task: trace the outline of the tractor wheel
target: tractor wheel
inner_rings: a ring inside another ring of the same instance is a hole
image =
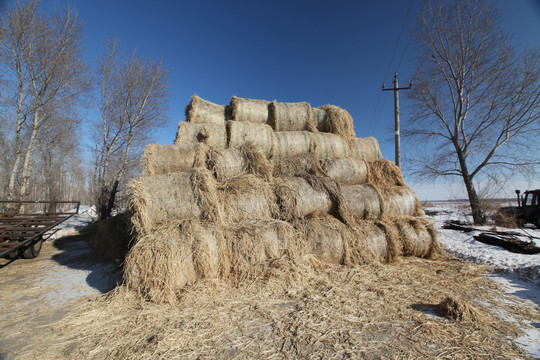
[[[534,223],[534,224],[538,230],[539,228],[540,230],[540,214],[539,214],[536,219]]]
[[[39,239],[29,246],[24,250],[23,249],[22,256],[23,258],[28,259],[34,258],[38,256],[42,247],[43,239],[40,237]]]

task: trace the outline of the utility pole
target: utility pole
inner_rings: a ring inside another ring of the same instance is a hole
[[[399,99],[398,90],[406,90],[411,89],[413,82],[411,81],[408,87],[404,87],[400,88],[398,86],[397,71],[394,76],[393,87],[389,89],[385,89],[385,84],[383,83],[382,87],[382,91],[394,91],[394,106],[395,128],[395,161],[396,165],[400,168],[400,135],[399,112]]]

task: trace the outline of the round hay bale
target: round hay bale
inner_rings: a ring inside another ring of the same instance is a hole
[[[142,235],[152,232],[160,223],[169,220],[184,220],[197,219],[201,216],[202,212],[197,200],[197,196],[193,190],[191,178],[191,174],[187,173],[171,173],[167,174],[145,177],[133,180],[129,185],[129,203],[133,214],[132,221],[137,232]]]
[[[265,154],[259,147],[252,144],[246,144],[239,148],[246,164],[247,172],[267,181],[272,181],[273,166],[267,158]]]
[[[218,181],[222,182],[237,176],[248,173],[264,179],[271,180],[272,176],[272,166],[259,148],[250,144],[246,144],[238,148],[232,148],[221,150],[211,150],[208,155],[207,164],[208,169],[213,172]]]
[[[122,212],[105,220],[99,221],[89,225],[80,231],[80,234],[85,237],[89,236],[92,239],[90,245],[95,252],[100,256],[109,260],[123,260],[127,253],[135,238],[133,227],[131,221],[131,215],[127,212]]]
[[[195,155],[195,150],[193,146],[189,145],[167,145],[151,144],[146,147],[142,158],[143,168],[143,174],[146,176],[150,176],[178,172],[185,172],[190,170],[193,166]]]
[[[223,209],[223,219],[226,224],[248,221],[270,219],[278,212],[275,197],[269,184],[265,181],[251,174],[247,174],[233,178],[219,185],[218,190],[219,201]]]
[[[385,215],[390,216],[407,215],[411,216],[418,215],[418,209],[421,205],[418,200],[414,192],[409,188],[405,186],[394,186],[389,188],[387,187],[383,193],[383,195],[385,206]]]
[[[417,218],[401,217],[397,218],[393,218],[392,221],[397,228],[402,247],[401,252],[403,256],[413,256],[425,258],[429,256],[431,252],[432,244],[437,239],[433,239],[431,234],[427,228],[421,220]]]
[[[218,181],[222,182],[232,178],[246,173],[246,165],[245,160],[239,148],[228,148],[230,149],[216,150],[210,150],[208,154],[207,163],[208,170],[211,170]]]
[[[246,122],[232,121],[227,121],[227,138],[228,147],[231,148],[239,147],[243,145],[250,144],[258,147],[262,150],[266,157],[270,157],[272,153],[272,149],[274,144],[274,133],[272,129],[269,125]]]
[[[257,270],[255,265],[267,264],[271,261],[286,257],[293,259],[300,256],[299,242],[298,241],[299,237],[297,231],[289,223],[282,221],[270,219],[248,223],[234,224],[227,228],[227,241],[231,246],[231,272],[242,277],[246,277]]]
[[[313,122],[315,126],[318,131],[329,132],[328,128],[327,113],[324,109],[318,108],[312,108],[312,114]]]
[[[226,120],[226,107],[223,105],[218,105],[211,102],[203,99],[196,95],[193,95],[190,102],[186,108],[185,113],[186,121],[191,123],[206,124],[224,125]]]
[[[384,262],[387,256],[387,243],[386,234],[376,225],[371,221],[358,221],[355,225],[351,227],[351,236],[347,237],[345,263],[347,265],[359,265],[376,262]]]
[[[232,120],[236,121],[247,122],[262,124],[269,124],[269,108],[270,102],[263,100],[239,98],[240,97],[233,96],[230,102]]]
[[[201,142],[205,143],[208,147],[216,149],[222,149],[226,148],[227,142],[227,134],[225,125],[207,124],[189,123],[183,121],[179,123],[175,143],[177,145],[190,145],[194,147],[197,143]]]
[[[284,157],[288,157],[298,155],[310,153],[311,143],[310,133],[306,131],[280,131],[275,133],[274,145],[272,153],[272,158]]]
[[[326,105],[320,107],[316,115],[317,118],[316,123],[317,129],[322,132],[332,133],[346,138],[355,138],[356,136],[354,129],[353,118],[347,111],[337,106],[331,105]]]
[[[342,137],[337,135],[325,133],[310,133],[310,143],[311,147],[310,152],[315,153],[320,160],[323,160],[335,158],[341,158],[348,157],[349,153],[349,149],[347,141]]]
[[[305,249],[306,253],[315,255],[316,258],[323,262],[333,264],[343,264],[345,259],[345,250],[346,238],[350,237],[349,228],[334,217],[326,214],[317,213],[312,216],[307,217],[302,221],[295,224],[297,229],[305,239]]]
[[[384,193],[386,188],[394,186],[404,186],[405,184],[401,171],[394,163],[386,159],[380,159],[378,160],[370,161],[366,161],[368,168],[368,177],[367,181],[375,185]]]
[[[322,189],[315,189],[306,179],[299,177],[282,177],[274,180],[273,185],[274,191],[279,209],[279,214],[280,218],[286,221],[291,221],[295,219],[303,217],[314,212],[327,213],[331,211],[333,205],[329,194]]]
[[[217,184],[211,172],[205,168],[196,168],[191,173],[190,180],[194,195],[198,205],[201,211],[200,216],[201,219],[207,221],[222,224],[223,220],[222,208],[218,194]]]
[[[321,176],[325,176],[327,175],[322,168],[318,159],[315,154],[310,153],[308,154],[303,154],[287,157],[278,157],[272,159],[273,171],[273,175],[276,177],[291,177],[295,176],[304,177],[308,175]]]
[[[214,279],[220,277],[229,272],[230,260],[227,250],[226,241],[222,231],[210,223],[203,224],[191,223],[192,229],[186,229],[186,233],[191,233],[193,254],[192,253],[193,265],[196,273],[197,279]]]
[[[365,183],[367,180],[368,169],[366,164],[363,159],[349,158],[342,158],[340,159],[331,159],[325,160],[322,164],[322,166],[330,178],[340,184],[347,185],[356,185]]]
[[[269,116],[270,124],[276,132],[291,131],[301,131],[305,130],[310,131],[316,130],[313,120],[311,109],[311,107],[307,102],[291,103],[281,103],[274,101],[269,106]]]
[[[124,269],[124,281],[127,287],[134,290],[148,300],[159,303],[173,303],[177,301],[177,291],[187,285],[192,283],[198,278],[193,261],[192,233],[191,226],[181,222],[169,222],[157,227],[154,231],[141,236],[126,257]]]
[[[343,206],[340,209],[341,212],[347,211],[351,212],[350,216],[342,216],[345,218],[353,218],[357,220],[380,219],[383,213],[384,205],[382,198],[376,187],[370,184],[364,184],[362,185],[345,185],[341,186],[342,197],[344,202]]]
[[[367,137],[365,138],[352,138],[349,140],[350,154],[351,157],[365,160],[370,161],[377,160],[381,158],[381,154],[379,144],[375,137]]]

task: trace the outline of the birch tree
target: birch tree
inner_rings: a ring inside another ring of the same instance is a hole
[[[513,46],[510,37],[501,30],[499,14],[488,2],[477,0],[459,1],[427,1],[422,12],[416,33],[419,45],[414,90],[407,94],[414,105],[414,116],[406,124],[404,134],[416,140],[417,147],[408,153],[412,158],[416,175],[434,177],[460,177],[465,186],[475,223],[482,223],[485,219],[474,180],[483,179],[490,175],[500,177],[536,171],[540,161],[538,149],[540,109],[540,49],[520,49]]]
[[[39,136],[48,132],[46,128],[54,128],[59,111],[76,113],[76,108],[82,95],[89,89],[90,83],[87,77],[88,71],[82,59],[81,48],[81,25],[76,13],[70,9],[49,14],[42,14],[38,12],[39,1],[34,0],[22,2],[18,1],[14,6],[3,11],[1,20],[0,63],[1,78],[0,101],[3,109],[9,117],[11,133],[3,135],[12,143],[12,152],[8,171],[7,197],[13,199],[27,196],[33,162],[35,158],[37,145],[40,141]]]
[[[100,87],[100,120],[95,123],[95,199],[100,217],[104,219],[109,218],[116,202],[117,195],[122,189],[131,172],[138,167],[137,160],[144,144],[148,142],[153,130],[166,124],[166,114],[168,98],[167,83],[167,73],[162,62],[139,57],[134,50],[128,57],[121,51],[117,40],[106,43],[105,52],[98,64],[98,79]]]

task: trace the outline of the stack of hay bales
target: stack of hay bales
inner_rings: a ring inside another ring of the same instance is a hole
[[[356,138],[352,118],[348,112],[336,106],[329,105],[314,109],[307,103],[282,103],[233,97],[228,106],[214,104],[195,95],[186,109],[186,121],[180,122],[174,145],[148,145],[143,158],[144,176],[130,183],[130,200],[133,225],[138,238],[126,259],[125,280],[128,285],[153,301],[174,301],[180,289],[198,280],[218,278],[239,281],[282,258],[294,261],[315,257],[323,262],[347,265],[394,261],[398,256],[430,257],[440,251],[433,227],[426,221],[416,196],[404,183],[400,170],[389,161],[382,159],[376,138]]]

